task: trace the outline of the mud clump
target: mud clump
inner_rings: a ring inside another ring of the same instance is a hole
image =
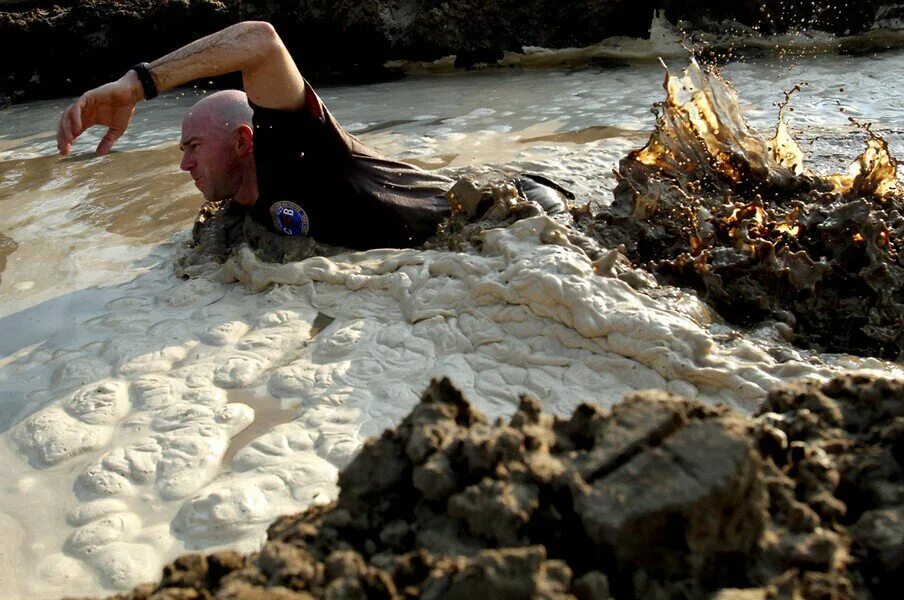
[[[819,176],[804,168],[804,157],[780,116],[775,136],[768,141],[749,129],[740,114],[737,97],[725,81],[692,63],[682,78],[666,76],[667,100],[660,105],[656,129],[645,147],[631,153],[619,163],[614,202],[599,212],[575,211],[576,221],[605,247],[621,247],[632,263],[653,272],[661,283],[693,287],[729,321],[747,327],[771,320],[785,324],[792,343],[820,351],[839,352],[896,359],[904,348],[904,261],[900,246],[904,235],[904,193],[897,184],[897,161],[889,154],[886,142],[863,126],[869,137],[866,148],[845,175]]]
[[[398,427],[369,442],[339,477],[341,492],[336,502],[276,520],[261,551],[245,558],[230,552],[183,556],[165,568],[162,580],[117,597],[132,600],[206,598],[768,598],[890,598],[904,583],[904,382],[850,375],[825,383],[799,383],[774,390],[755,419],[657,391],[633,393],[609,412],[584,404],[565,420],[543,414],[537,402],[525,397],[509,422],[488,423],[447,380],[433,382],[418,405]]]
[[[177,275],[184,278],[208,275],[217,270],[221,264],[238,254],[242,247],[250,248],[258,259],[270,263],[284,263],[300,261],[313,256],[332,256],[348,250],[342,247],[323,244],[307,236],[292,237],[281,234],[255,221],[243,207],[227,199],[223,201],[208,201],[202,206],[195,220],[191,239],[177,254],[174,260],[174,269]]]

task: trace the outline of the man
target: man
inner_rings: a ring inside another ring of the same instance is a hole
[[[189,173],[207,200],[230,200],[246,208],[257,221],[287,236],[309,235],[321,242],[357,249],[380,247],[407,247],[422,243],[451,211],[445,193],[452,183],[447,178],[386,158],[343,130],[303,78],[273,27],[265,22],[243,22],[207,36],[148,64],[137,65],[120,79],[86,92],[64,112],[58,127],[58,148],[62,155],[68,154],[75,139],[88,128],[97,125],[109,127],[96,150],[99,155],[107,154],[129,124],[137,102],[191,81],[236,71],[242,74],[245,92],[233,90],[215,93],[195,104],[182,122],[181,168]]]
[[[104,156],[127,128],[138,102],[196,79],[241,71],[245,91],[220,91],[194,104],[182,122],[181,168],[190,174],[207,201],[230,199],[243,207],[259,222],[287,236],[310,236],[320,242],[356,249],[417,246],[434,234],[440,221],[451,213],[446,194],[452,180],[382,156],[342,129],[300,73],[274,28],[267,22],[243,22],[202,38],[151,63],[136,65],[120,79],[86,92],[64,112],[58,127],[58,149],[65,156],[75,139],[88,128],[99,125],[109,128],[95,151]],[[513,181],[521,194],[538,202],[549,213],[563,212],[562,190],[541,177],[521,178]]]

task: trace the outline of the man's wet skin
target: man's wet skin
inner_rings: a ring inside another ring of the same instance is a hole
[[[231,198],[242,205],[251,206],[257,199],[256,171],[253,152],[252,110],[243,91],[225,90],[214,94],[201,100],[190,109],[183,120],[180,147],[183,154],[179,168],[189,173],[206,200],[215,201]]]

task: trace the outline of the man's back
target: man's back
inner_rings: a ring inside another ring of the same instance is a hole
[[[287,235],[309,235],[321,242],[358,249],[378,247],[407,247],[417,245],[435,233],[437,224],[451,212],[445,193],[452,183],[449,179],[385,157],[345,131],[334,118],[310,85],[306,83],[304,107],[298,111],[275,110],[252,105],[254,112],[254,147],[259,195],[258,201],[250,210],[256,220]]]

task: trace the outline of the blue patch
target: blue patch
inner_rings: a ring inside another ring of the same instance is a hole
[[[309,220],[305,211],[298,205],[294,203],[286,201],[280,201],[272,205],[270,209],[275,229],[282,233],[293,237],[307,235],[309,228]]]

